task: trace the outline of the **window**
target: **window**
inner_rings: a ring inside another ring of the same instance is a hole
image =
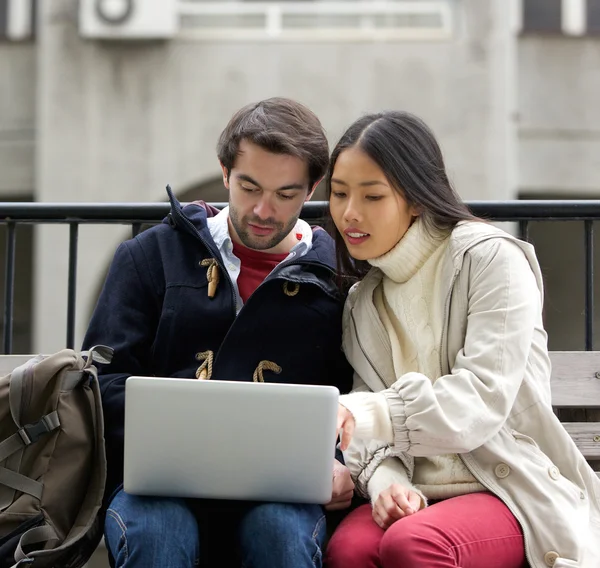
[[[284,1],[222,0],[218,1],[200,0],[179,0],[182,35],[198,39],[257,40],[359,40],[442,39],[450,37],[453,29],[453,0],[389,0],[385,1],[369,0],[306,0]]]
[[[34,39],[37,8],[37,0],[0,0],[0,41],[18,41],[29,40]]]
[[[522,16],[522,33],[546,33],[563,34],[569,36],[580,36],[600,33],[600,0],[518,0],[521,4],[520,8]]]

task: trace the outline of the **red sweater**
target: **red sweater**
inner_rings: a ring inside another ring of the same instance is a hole
[[[288,253],[279,254],[267,253],[250,249],[240,244],[234,242],[233,247],[233,252],[240,261],[240,272],[237,282],[241,298],[245,304],[250,296],[275,267],[288,256]]]

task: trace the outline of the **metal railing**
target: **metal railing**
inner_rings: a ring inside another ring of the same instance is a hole
[[[79,226],[83,224],[118,224],[131,226],[132,236],[136,236],[145,224],[154,224],[159,222],[168,214],[170,207],[168,203],[88,203],[82,204],[60,203],[0,203],[0,224],[6,225],[7,234],[6,248],[4,305],[3,351],[7,354],[12,353],[14,297],[16,227],[20,224],[61,224],[69,226],[67,326],[66,346],[73,348],[75,332],[75,306]],[[585,349],[592,350],[594,333],[594,303],[593,222],[600,219],[600,200],[528,200],[524,201],[473,201],[467,203],[475,215],[493,221],[503,222],[510,221],[519,223],[519,237],[529,241],[529,221],[580,221],[584,223],[585,281]],[[302,217],[308,221],[319,221],[323,219],[327,206],[326,202],[309,202],[303,208]],[[223,208],[226,203],[213,203],[216,208]]]

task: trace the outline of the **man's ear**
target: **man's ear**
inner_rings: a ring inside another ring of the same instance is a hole
[[[317,187],[322,180],[324,178],[320,178],[320,179],[316,181],[312,188],[310,190],[307,196],[304,201],[307,202],[311,199]]]
[[[229,170],[220,162],[219,162],[222,170],[223,178],[223,183],[226,189],[228,190],[230,189],[229,184]]]

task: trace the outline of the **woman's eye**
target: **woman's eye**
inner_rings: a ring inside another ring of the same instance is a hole
[[[383,197],[384,196],[376,195],[369,195],[371,196],[366,196],[366,199],[370,201],[378,201],[382,199]]]
[[[332,195],[337,198],[343,198],[347,195],[343,192],[334,192],[336,191],[332,192]]]

